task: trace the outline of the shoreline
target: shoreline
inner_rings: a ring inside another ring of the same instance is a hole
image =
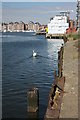
[[[80,63],[78,60],[78,54],[80,50],[80,46],[78,44],[79,41],[77,40],[73,40],[69,39],[67,42],[64,40],[65,43],[64,44],[63,49],[61,49],[58,55],[58,76],[55,75],[57,74],[54,74],[55,78],[55,82],[53,84],[51,88],[51,90],[49,94],[49,99],[47,108],[46,113],[44,119],[45,117],[45,120],[49,118],[78,118],[78,62]],[[51,95],[52,97],[53,93],[55,93],[58,86],[56,87],[56,85],[59,85],[59,90],[58,92],[60,93],[57,97],[55,102],[57,103],[57,107],[56,108],[52,107],[54,106],[54,99],[56,95],[56,94],[51,98]],[[50,102],[53,101],[53,105],[51,107]],[[62,90],[60,90],[61,87]],[[53,108],[55,109],[52,109]]]
[[[65,76],[65,81],[64,90],[65,92],[63,96],[62,101],[60,113],[60,118],[78,118],[78,47],[77,49],[78,45],[78,40],[71,40],[67,41],[64,45],[63,61],[63,76]]]

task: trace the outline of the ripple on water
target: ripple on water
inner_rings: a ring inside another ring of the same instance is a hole
[[[62,44],[62,40],[61,42],[57,40],[58,41],[51,40],[53,41],[47,40],[46,40],[44,36],[28,36],[26,35],[27,33],[20,33],[20,35],[16,33],[8,33],[10,34],[14,34],[14,37],[8,36],[3,38],[3,61],[3,75],[2,73],[3,81],[3,112],[4,110],[3,116],[7,116],[5,117],[7,118],[12,116],[15,117],[17,116],[18,118],[26,116],[25,117],[26,119],[27,99],[27,90],[31,88],[32,87],[37,87],[39,88],[40,98],[39,97],[40,101],[40,116],[44,116],[44,112],[45,112],[48,100],[48,94],[50,90],[54,78],[53,73],[55,68],[57,71],[57,62],[58,64],[57,58],[58,58],[57,54],[59,46],[60,45]],[[38,57],[34,59],[31,57],[32,51],[33,49],[39,53],[39,55]],[[44,105],[44,110],[43,108]],[[25,34],[23,35],[21,34]],[[58,42],[58,46],[57,44]]]

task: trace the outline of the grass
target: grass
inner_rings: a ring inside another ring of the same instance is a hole
[[[71,39],[75,40],[80,39],[80,29],[78,32],[74,33],[67,34],[67,38],[70,39]]]
[[[78,49],[78,57],[80,60],[80,29],[78,32],[74,33],[67,34],[67,39],[70,40],[75,40],[75,45]],[[76,57],[77,56],[72,57],[75,59]]]

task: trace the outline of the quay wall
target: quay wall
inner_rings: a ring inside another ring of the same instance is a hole
[[[63,62],[63,76],[65,76],[65,83],[64,90],[66,91],[63,96],[61,108],[60,114],[60,118],[78,118],[78,48],[79,50],[78,45],[78,40],[70,40],[70,39],[65,43],[64,47]]]
[[[58,54],[58,75],[57,77],[55,72],[54,75],[54,77],[55,79],[53,84],[51,88],[51,90],[49,94],[49,100],[48,105],[45,116],[44,117],[45,120],[49,119],[50,118],[76,118],[74,119],[78,118],[78,40],[75,41],[71,40],[64,39],[65,45],[64,43],[64,47],[61,47],[61,49]],[[56,99],[55,98],[56,94],[56,90],[58,86],[58,93],[59,93]],[[51,101],[53,102],[51,107],[50,105]],[[56,106],[54,105],[56,102]]]
[[[44,118],[46,120],[50,118],[52,119],[53,118],[59,118],[60,114],[60,111],[61,107],[62,99],[64,91],[65,78],[62,73],[63,60],[63,56],[64,48],[63,45],[58,53],[58,77],[55,70],[54,73],[54,81],[51,88],[49,95],[49,99],[47,108]]]

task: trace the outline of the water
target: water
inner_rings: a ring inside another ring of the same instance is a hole
[[[39,111],[39,118],[43,118],[46,111],[46,109],[48,102],[48,97],[51,86],[51,85],[53,82],[54,78],[53,74],[54,70],[57,70],[58,66],[58,54],[57,54],[63,42],[63,40],[55,39],[46,39],[44,35],[36,36],[35,34],[31,35],[28,33],[4,33],[2,37],[2,57],[3,61],[2,66],[2,107],[2,114],[3,118],[27,118],[27,90],[33,87],[38,87],[39,89],[39,104],[40,102]],[[37,52],[38,56],[35,58],[32,57],[32,50],[34,50]]]

